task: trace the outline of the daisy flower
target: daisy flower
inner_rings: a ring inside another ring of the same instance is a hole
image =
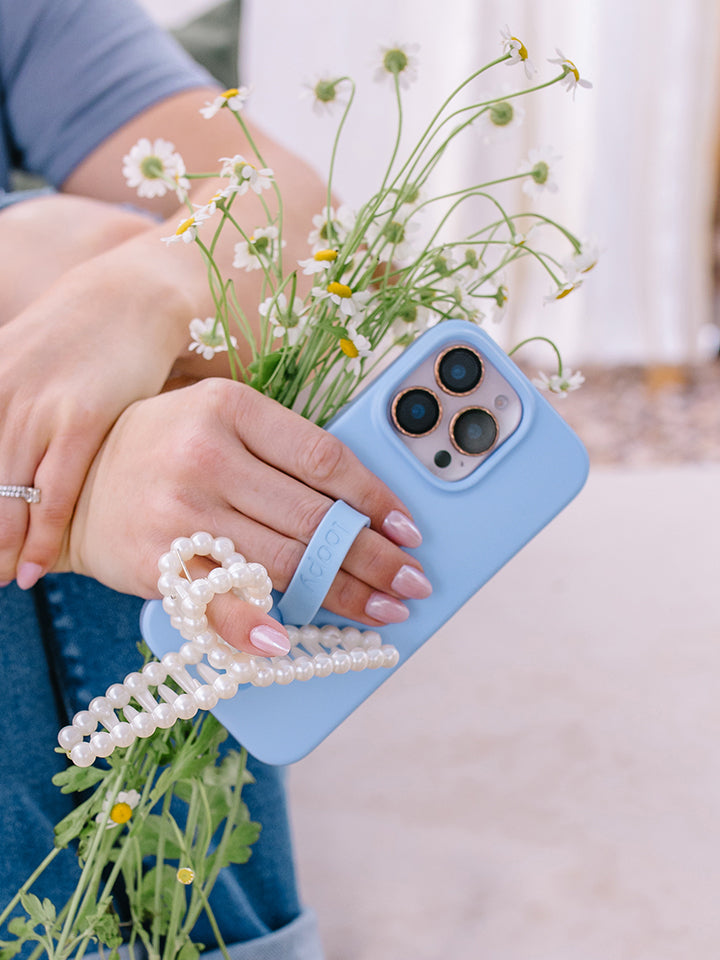
[[[348,370],[353,373],[357,374],[361,372],[363,359],[371,354],[372,350],[371,344],[369,339],[358,331],[356,323],[349,322],[346,327],[346,336],[340,339],[339,344],[341,351],[348,359],[346,365]]]
[[[529,58],[527,49],[521,41],[516,37],[512,36],[508,24],[500,31],[501,35],[501,42],[504,53],[510,55],[507,65],[511,66],[522,62],[527,79],[531,80],[537,72],[537,70],[533,63]]]
[[[297,261],[304,275],[313,275],[329,269],[337,258],[338,254],[336,250],[328,249],[323,249],[315,252],[313,256],[307,259]]]
[[[596,265],[599,259],[599,247],[593,242],[582,242],[580,251],[573,254],[573,256],[562,263],[562,267],[566,275],[569,280],[576,280],[580,274],[585,274],[591,271]]]
[[[258,309],[261,316],[271,324],[275,338],[286,337],[289,345],[294,346],[306,329],[308,309],[300,297],[295,297],[290,308],[285,294],[281,293],[275,297],[269,297],[260,304]]]
[[[233,267],[244,268],[247,272],[263,268],[263,261],[271,260],[275,247],[275,242],[279,236],[277,227],[272,226],[256,229],[248,241],[242,241],[234,245]]]
[[[499,99],[493,100],[479,118],[484,143],[496,142],[505,138],[521,125],[524,119],[525,111],[514,96],[507,99]]]
[[[270,168],[258,168],[248,161],[241,155],[220,158],[222,163],[221,176],[229,178],[231,186],[238,195],[243,195],[250,188],[258,195],[264,190],[271,188],[274,171]]]
[[[161,238],[164,243],[169,244],[181,241],[185,243],[190,243],[196,239],[199,227],[208,219],[208,215],[202,207],[194,212],[191,216],[181,222],[173,235]]]
[[[478,299],[470,293],[458,275],[454,275],[441,282],[440,286],[448,293],[443,299],[453,310],[455,316],[463,315],[465,319],[479,324],[485,316],[479,306]]]
[[[527,159],[521,163],[518,169],[519,174],[529,174],[528,178],[524,180],[522,188],[525,193],[532,197],[541,195],[546,191],[552,193],[556,192],[558,188],[554,175],[554,167],[561,158],[555,154],[552,148],[547,146],[530,150]]]
[[[586,80],[581,78],[578,70],[574,62],[565,57],[561,50],[556,47],[557,58],[548,59],[548,62],[560,65],[564,71],[564,75],[560,82],[569,92],[572,92],[574,98],[577,87],[588,88],[592,88],[592,83]]]
[[[210,119],[216,115],[222,108],[226,107],[236,113],[242,109],[249,96],[250,92],[249,88],[243,86],[239,88],[231,88],[226,90],[212,101],[206,102],[205,106],[200,108],[200,112],[204,118]]]
[[[181,156],[176,151],[173,143],[160,138],[153,141],[142,137],[124,157],[122,171],[128,186],[137,190],[138,196],[147,198],[162,197],[171,189],[179,195],[188,189],[190,183],[184,176],[186,169]]]
[[[113,802],[110,797],[106,797],[101,810],[96,816],[96,823],[102,823],[107,816],[106,829],[113,829],[126,823],[131,819],[133,810],[140,803],[141,796],[139,792],[135,790],[120,791]]]
[[[376,241],[380,240],[375,251],[380,261],[385,262],[392,260],[400,264],[404,264],[415,258],[415,249],[412,243],[412,235],[416,233],[420,224],[416,221],[393,219],[387,219],[384,223],[376,221],[372,223],[368,229],[368,238],[375,247]]]
[[[228,345],[222,325],[211,316],[204,320],[194,317],[189,326],[192,341],[188,347],[189,351],[195,351],[207,360],[212,360],[216,353],[229,350]],[[229,340],[233,348],[237,348],[237,339],[232,335]]]
[[[370,291],[359,291],[353,292],[349,286],[333,280],[326,288],[316,287],[311,291],[316,300],[328,299],[337,306],[344,317],[353,318],[355,324],[360,323],[367,303],[371,295]]]
[[[418,60],[416,56],[419,49],[419,44],[394,44],[390,46],[380,48],[381,60],[374,74],[374,79],[379,82],[396,78],[401,86],[406,90],[417,77]]]
[[[567,280],[566,282],[559,284],[549,294],[544,297],[544,303],[546,304],[561,300],[565,298],[573,291],[582,285],[582,280]]]
[[[316,76],[312,80],[304,82],[301,96],[311,96],[313,100],[312,105],[313,112],[320,116],[331,114],[337,108],[346,106],[348,101],[347,94],[339,92],[339,87],[346,78],[329,79],[325,76]]]
[[[341,205],[336,212],[333,207],[324,207],[321,214],[314,215],[312,219],[313,228],[308,237],[312,252],[315,253],[330,246],[339,247],[353,229],[355,222],[355,215],[347,205]]]
[[[538,377],[533,379],[533,383],[538,389],[545,390],[560,397],[566,397],[569,392],[579,389],[586,380],[580,371],[572,372],[570,368],[567,368],[567,373],[558,372],[549,376],[542,372],[539,372]]]

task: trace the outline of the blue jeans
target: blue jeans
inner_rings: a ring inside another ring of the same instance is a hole
[[[72,795],[61,794],[50,778],[67,764],[63,755],[54,752],[58,730],[79,710],[140,665],[138,616],[143,601],[110,590],[89,579],[71,574],[47,575],[32,591],[22,592],[13,584],[0,590],[0,722],[3,733],[0,740],[0,910],[52,847],[53,825],[73,807]],[[242,791],[252,819],[262,822],[262,831],[248,863],[224,869],[210,901],[233,960],[316,960],[323,956],[312,912],[301,908],[295,879],[282,770],[250,759],[248,766],[256,781]],[[79,873],[73,850],[63,851],[32,889],[60,906],[69,898]],[[215,941],[209,927],[195,930],[195,939],[211,947]],[[220,958],[219,950],[207,949],[203,958]]]

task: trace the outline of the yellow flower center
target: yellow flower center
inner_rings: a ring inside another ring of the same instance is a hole
[[[556,295],[555,299],[559,300],[565,298],[571,292],[575,289],[575,285],[570,285],[566,287],[559,289]]]
[[[328,285],[327,289],[330,294],[336,295],[342,298],[350,298],[352,295],[352,291],[350,287],[337,281],[333,281]]]
[[[239,91],[237,88],[229,88],[222,93],[222,97],[227,100],[238,95]]]
[[[192,883],[195,877],[194,871],[188,867],[182,867],[178,869],[176,876],[178,881],[184,885],[188,885]]]
[[[528,59],[528,52],[526,48],[522,42],[517,38],[513,36],[511,40],[515,42],[519,45],[517,49],[519,55],[522,61]]]
[[[343,353],[350,358],[355,358],[359,356],[359,351],[353,342],[345,337],[340,340],[340,347]]]
[[[181,223],[176,230],[175,234],[179,236],[183,234],[195,224],[194,216],[190,217]]]
[[[334,261],[338,255],[337,251],[330,249],[322,249],[324,250],[317,251],[314,255],[314,259],[317,261]]]
[[[110,820],[118,824],[125,824],[132,818],[132,808],[127,802],[118,802],[113,805],[110,812]]]

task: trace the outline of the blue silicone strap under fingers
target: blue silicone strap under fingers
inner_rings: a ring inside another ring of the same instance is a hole
[[[309,542],[296,571],[285,593],[276,605],[284,623],[302,625],[310,623],[322,605],[323,601],[352,544],[361,530],[371,524],[369,518],[355,510],[343,501],[338,500],[331,506]]]

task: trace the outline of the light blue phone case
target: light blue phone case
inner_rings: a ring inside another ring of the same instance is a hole
[[[462,321],[445,321],[424,334],[334,418],[328,429],[345,442],[369,468],[401,497],[423,533],[423,544],[414,551],[434,588],[431,598],[406,602],[411,612],[408,620],[381,628],[382,640],[399,648],[399,667],[579,492],[587,476],[588,456],[579,439],[499,347],[478,326]],[[468,478],[450,483],[428,472],[406,447],[389,421],[388,409],[397,387],[424,358],[455,342],[474,346],[506,379],[520,397],[523,415],[517,428]],[[213,713],[255,757],[271,764],[286,764],[300,759],[317,745],[394,671],[376,669],[265,687],[243,686],[234,698],[219,702]],[[159,601],[150,601],[143,610],[141,626],[145,640],[158,657],[179,647],[183,641],[171,625]],[[314,621],[317,625],[349,623],[321,608]],[[478,650],[479,670],[483,653]]]

